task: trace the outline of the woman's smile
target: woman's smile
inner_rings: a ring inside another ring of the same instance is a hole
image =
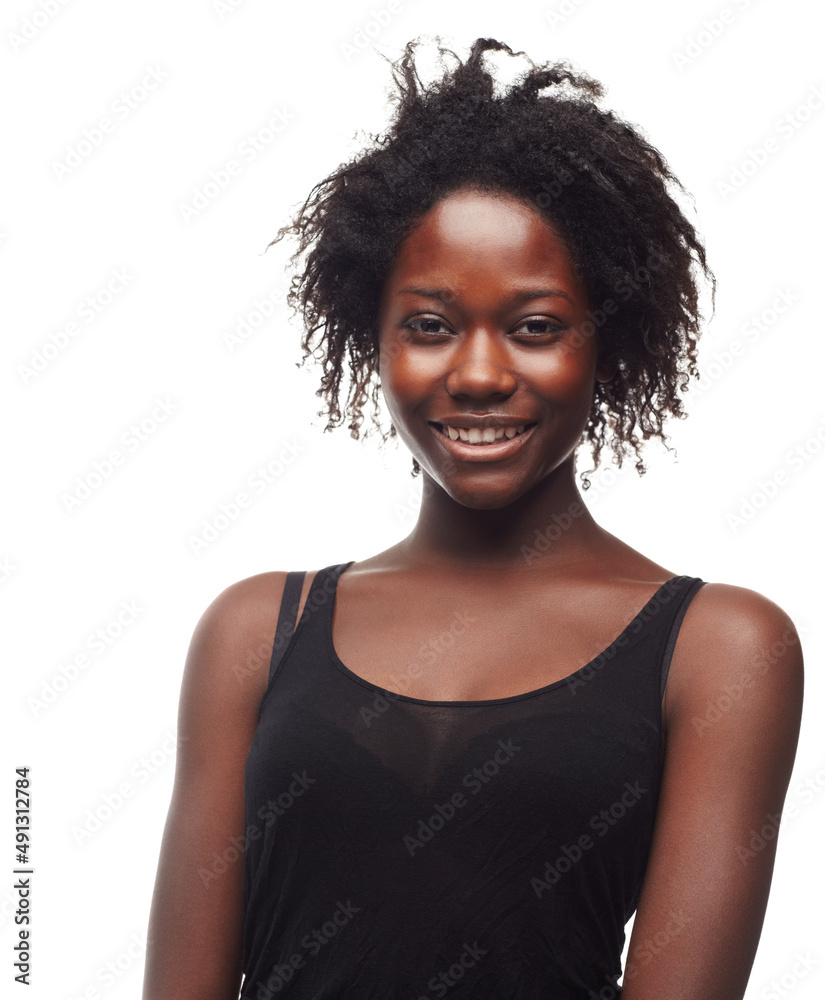
[[[435,429],[448,453],[472,461],[499,461],[517,453],[529,437],[536,424],[534,422],[510,423],[498,427],[487,423],[476,426],[466,427],[455,424],[431,421],[431,426]]]

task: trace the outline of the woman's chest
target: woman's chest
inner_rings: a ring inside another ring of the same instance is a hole
[[[649,585],[609,588],[567,588],[565,592],[506,591],[481,597],[458,588],[411,592],[410,588],[340,588],[335,601],[330,640],[335,655],[350,672],[378,687],[413,698],[444,701],[473,701],[505,698],[529,692],[564,679],[596,660],[627,630],[657,587]]]

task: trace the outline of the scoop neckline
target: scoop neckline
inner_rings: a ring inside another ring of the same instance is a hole
[[[437,700],[423,699],[397,693],[381,687],[357,674],[344,664],[335,649],[332,632],[333,618],[340,576],[356,561],[352,560],[339,566],[330,567],[327,571],[338,569],[325,623],[325,636],[326,644],[334,666],[346,676],[364,687],[393,701],[400,701],[434,707],[480,707],[511,703],[540,695],[562,685],[567,685],[599,660],[609,655],[615,647],[619,644],[665,588],[678,581],[685,579],[684,575],[675,575],[662,583],[633,618],[611,642],[608,646],[577,670],[558,680],[529,691],[514,695],[495,699],[469,700]]]

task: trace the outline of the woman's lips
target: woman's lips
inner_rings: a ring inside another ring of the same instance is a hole
[[[437,438],[448,453],[464,460],[471,461],[495,461],[510,457],[523,447],[525,443],[531,436],[535,423],[526,425],[524,431],[509,439],[505,437],[490,443],[473,443],[465,442],[459,439],[455,440],[448,436],[443,429],[443,425],[432,422],[429,424]]]

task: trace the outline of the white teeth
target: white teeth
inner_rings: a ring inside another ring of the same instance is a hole
[[[526,425],[521,425],[516,427],[496,428],[489,427],[485,428],[465,428],[442,425],[442,432],[453,440],[459,440],[472,444],[488,444],[505,438],[510,439],[524,432]]]

